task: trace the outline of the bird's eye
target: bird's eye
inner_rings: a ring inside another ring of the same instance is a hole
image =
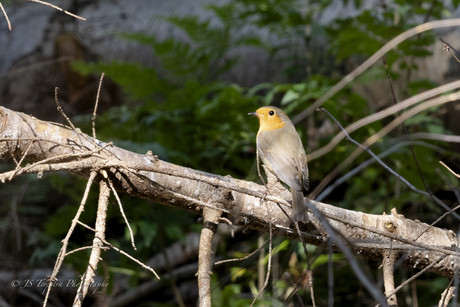
[[[272,110],[270,112],[269,110],[269,115],[272,116],[276,113]]]

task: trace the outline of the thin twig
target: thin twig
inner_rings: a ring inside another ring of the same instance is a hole
[[[0,3],[0,8],[2,11],[6,19],[8,25],[8,29],[11,31],[12,31],[12,27],[7,14],[1,2]]]
[[[68,231],[66,236],[63,241],[63,245],[59,253],[52,273],[49,279],[48,286],[44,301],[43,306],[44,307],[46,306],[50,291],[52,287],[52,284],[56,277],[62,264],[66,253],[66,249],[70,238],[73,232],[81,214],[84,210],[85,205],[89,194],[90,188],[96,176],[97,172],[91,171],[82,200],[75,216]]]
[[[327,187],[323,192],[314,199],[317,201],[321,201],[325,199],[332,191],[343,183],[350,178],[354,176],[359,172],[366,168],[373,163],[377,162],[374,158],[370,158],[356,167],[355,168],[338,179],[332,184]],[[401,142],[394,145],[394,146],[378,155],[378,158],[382,159],[391,154],[395,152],[401,147],[406,146],[410,143],[414,145],[426,146],[433,149],[438,148],[424,142],[412,141],[408,141],[406,142]]]
[[[107,147],[112,146],[112,143],[109,143],[93,151],[88,151],[80,153],[72,154],[66,154],[52,157],[42,160],[39,161],[27,166],[16,170],[5,173],[2,175],[13,173],[14,175],[26,173],[37,166],[49,163],[50,162],[56,162],[61,161],[65,159],[72,158],[82,158],[86,156],[93,156],[95,155],[102,150]],[[12,178],[11,176],[10,181]]]
[[[123,255],[127,257],[141,266],[145,269],[149,270],[150,271],[154,274],[156,278],[160,280],[160,278],[158,274],[156,273],[154,269],[138,260],[122,250],[114,246],[108,242],[104,239],[103,238],[102,242],[107,245],[111,248]]]
[[[391,131],[409,118],[429,108],[460,99],[460,91],[452,94],[439,97],[426,101],[409,110],[396,118],[377,133],[368,138],[362,145],[369,147]],[[310,197],[313,198],[335,177],[362,153],[363,150],[360,145],[358,148],[336,167],[335,167],[333,171],[326,176],[319,185],[315,188]],[[348,135],[349,131],[344,129],[333,139],[345,137]],[[331,141],[325,148],[334,143]],[[403,106],[402,102],[396,106]],[[326,152],[333,149],[330,147]],[[429,193],[423,192],[426,193],[429,197]],[[348,127],[354,126],[353,124]],[[458,84],[460,85],[460,79]],[[316,152],[323,150],[321,149]]]
[[[73,253],[83,250],[95,248],[99,248],[102,249],[107,250],[110,248],[108,247],[92,246],[83,246],[85,247],[81,247],[68,252],[63,256],[65,257]]]
[[[55,86],[55,102],[57,106],[58,111],[61,113],[68,123],[79,139],[80,143],[83,144],[81,140],[80,136],[83,136],[89,143],[93,144],[96,149],[100,148],[102,146],[101,145],[97,143],[97,139],[93,139],[87,135],[83,133],[82,132],[81,130],[76,128],[73,124],[70,119],[65,113],[60,104],[58,98],[58,92],[59,88]],[[116,158],[114,154],[110,151],[104,151],[109,155]],[[87,150],[89,150],[88,147]]]
[[[9,179],[10,182],[12,180],[14,176],[21,167],[22,166],[20,166],[22,162],[27,155],[27,154],[32,146],[34,142],[34,140],[32,140],[28,147],[22,156],[15,169],[12,173]]]
[[[308,283],[310,290],[311,298],[313,307],[316,307],[313,284],[313,272],[312,274],[310,259],[307,247],[305,242],[303,238],[300,233],[300,229],[298,223],[299,222],[294,222],[295,226],[300,239],[306,256],[307,269]]]
[[[27,1],[39,3],[44,5],[49,6],[60,11],[64,12],[66,14],[78,19],[82,20],[86,20],[86,19],[77,15],[71,13],[65,10],[64,10],[57,6],[50,4],[50,3],[38,0],[27,0]]]
[[[120,211],[129,230],[130,234],[131,242],[134,249],[134,250],[138,250],[137,249],[135,245],[133,232],[131,227],[124,212],[123,207],[121,203],[121,201],[115,188],[114,187],[112,182],[108,176],[106,171],[105,170],[101,170],[102,175],[106,178],[113,193],[119,205]]]
[[[376,159],[378,163],[400,180],[413,191],[417,193],[422,194],[426,196],[430,196],[428,192],[422,191],[418,189],[407,181],[406,179],[396,172],[389,167],[382,161],[367,147],[361,144],[350,137],[345,131],[340,123],[339,123],[325,108],[318,109],[327,113],[339,126],[346,134],[348,140],[360,147],[365,151],[367,151],[370,155]],[[440,200],[440,199],[433,195],[432,199],[447,211],[451,213],[454,217],[460,220],[460,216]],[[403,114],[405,115],[411,111],[409,111]],[[413,110],[416,108],[412,109]]]
[[[460,178],[460,175],[456,173],[451,169],[444,163],[441,161],[438,162],[442,165],[455,176],[458,178]]]
[[[251,307],[253,306],[256,301],[258,297],[264,290],[267,287],[271,270],[272,252],[272,225],[271,220],[270,218],[269,233],[269,247],[268,264],[266,276],[265,281],[263,286],[255,297],[250,306]]]
[[[97,110],[99,99],[102,83],[105,73],[102,73],[99,84],[97,93],[96,100],[93,113],[92,122],[92,127],[93,137],[96,141],[96,132],[95,125]]]
[[[457,57],[452,51],[453,49],[457,54],[458,52],[453,48],[452,47],[452,46],[446,42],[441,38],[440,37],[440,41],[443,42],[444,46],[444,50],[449,52],[457,61],[458,62],[460,63],[460,61]]]
[[[269,241],[269,239],[267,239],[262,245],[252,252],[244,257],[240,258],[236,258],[223,260],[215,262],[214,265],[218,265],[223,263],[230,262],[239,261],[244,260],[249,258],[255,254],[265,246]]]
[[[72,129],[76,134],[79,139],[81,144],[83,144],[83,143],[80,138],[80,136],[81,134],[73,124],[70,119],[65,113],[59,102],[58,95],[59,88],[57,87],[55,87],[55,101],[58,110],[61,114],[66,120]],[[32,0],[28,0],[30,1]]]
[[[130,255],[122,250],[114,246],[110,243],[104,239],[103,238],[102,242],[107,245],[111,248],[123,255],[127,257],[141,266],[145,269],[149,270],[150,271],[154,274],[156,278],[160,280],[160,278],[159,276],[150,266],[146,265],[140,261]],[[86,228],[94,232],[96,232],[96,230],[83,222],[77,221],[77,223]]]
[[[448,180],[446,176],[440,172],[441,171],[437,168],[436,167],[436,172],[441,175],[441,176],[447,184],[449,184],[452,190],[453,190],[459,204],[459,205],[453,208],[452,210],[454,211],[460,208],[460,194],[457,188],[454,188]],[[414,241],[416,241],[425,233],[434,226],[445,217],[450,214],[450,212],[446,212],[443,214],[426,228],[426,229],[421,232]]]

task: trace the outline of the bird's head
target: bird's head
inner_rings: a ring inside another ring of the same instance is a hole
[[[259,120],[260,128],[258,133],[269,130],[274,130],[282,128],[288,123],[291,123],[289,118],[281,109],[271,106],[266,107],[260,107],[257,111],[252,113],[248,113],[248,115],[256,116]]]

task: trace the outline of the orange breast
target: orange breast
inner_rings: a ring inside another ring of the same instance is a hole
[[[265,116],[260,118],[259,117],[260,123],[260,127],[258,133],[265,132],[263,131],[276,130],[282,128],[286,125],[280,118],[281,117],[276,116],[270,117]]]

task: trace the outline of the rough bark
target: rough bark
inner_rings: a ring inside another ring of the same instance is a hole
[[[233,221],[234,225],[241,225],[262,231],[269,231],[269,218],[277,235],[297,239],[296,229],[290,227],[290,192],[279,187],[271,190],[263,203],[265,187],[252,182],[206,173],[183,167],[159,160],[151,154],[142,155],[115,147],[104,147],[105,143],[96,140],[97,146],[90,138],[67,127],[49,122],[45,122],[24,114],[0,107],[0,159],[5,160],[13,157],[18,161],[24,156],[25,160],[32,162],[47,160],[8,172],[0,175],[1,182],[25,173],[39,173],[58,170],[65,171],[87,178],[93,169],[105,169],[108,173],[120,193],[151,200],[159,203],[202,214],[204,207],[216,208],[223,212],[223,216]],[[397,253],[396,258],[404,257],[404,264],[421,269],[438,260],[444,255],[449,255],[429,270],[444,276],[453,277],[456,253],[453,248],[457,237],[453,231],[432,227],[419,221],[406,219],[401,215],[375,215],[352,211],[317,202],[313,202],[318,210],[327,218],[332,226],[352,244],[357,254],[370,259],[381,260],[384,251],[390,248]],[[310,214],[310,223],[301,226],[304,241],[317,246],[328,239],[317,218]]]

